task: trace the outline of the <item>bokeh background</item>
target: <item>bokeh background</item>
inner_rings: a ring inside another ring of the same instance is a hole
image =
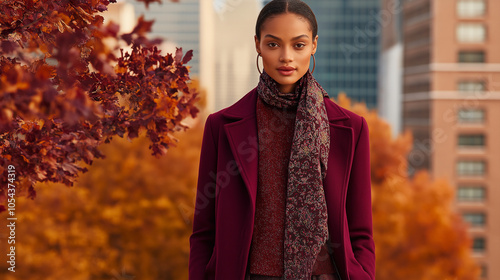
[[[374,231],[377,261],[377,279],[500,280],[500,219],[496,214],[500,209],[500,129],[500,31],[500,0],[306,0],[315,13],[319,24],[319,42],[314,75],[338,104],[365,117],[370,128]],[[102,13],[104,24],[112,22],[120,25],[119,34],[131,33],[143,14],[146,21],[154,20],[147,38],[162,38],[158,46],[162,54],[175,53],[177,47],[193,51],[193,57],[187,64],[191,81],[188,88],[199,93],[196,105],[201,111],[195,116],[182,116],[188,129],[173,133],[176,139],[163,156],[154,157],[150,148],[151,135],[139,132],[137,137],[115,137],[109,142],[98,147],[105,159],[96,159],[90,164],[80,163],[89,170],[78,174],[72,187],[62,183],[40,182],[35,185],[36,198],[30,199],[26,193],[16,196],[16,272],[8,271],[8,244],[7,211],[0,213],[0,279],[186,279],[199,157],[204,121],[207,115],[232,104],[256,85],[258,80],[253,39],[255,22],[259,11],[267,1],[241,0],[223,0],[137,1],[127,0],[109,4],[108,11]],[[0,85],[0,104],[5,103],[10,90],[5,79]],[[0,27],[3,33],[9,32],[4,18]],[[2,158],[9,159],[6,148],[2,146]],[[5,134],[1,134],[3,145],[7,145]],[[132,51],[122,41],[124,51]],[[4,34],[2,40],[13,39]]]

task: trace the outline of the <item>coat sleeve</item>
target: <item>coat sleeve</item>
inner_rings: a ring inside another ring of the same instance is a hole
[[[200,159],[199,168],[193,225],[193,231],[190,237],[189,274],[189,280],[201,280],[205,279],[205,271],[214,250],[215,236],[215,192],[216,190],[215,177],[209,174],[215,174],[217,161],[217,151],[216,142],[212,131],[211,114],[207,119],[204,131]]]
[[[355,148],[352,168],[346,200],[346,207],[350,238],[354,257],[371,279],[375,279],[375,247],[373,239],[372,222],[371,185],[370,157],[369,136],[368,125],[363,117],[360,130]]]

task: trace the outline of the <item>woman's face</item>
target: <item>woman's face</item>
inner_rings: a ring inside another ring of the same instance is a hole
[[[294,13],[286,13],[270,17],[264,21],[261,29],[260,40],[255,35],[255,40],[257,52],[261,54],[265,71],[278,83],[280,92],[288,93],[294,90],[297,81],[306,73],[309,68],[310,60],[311,55],[315,53],[317,45],[317,40],[318,36],[312,39],[312,31],[308,20]]]

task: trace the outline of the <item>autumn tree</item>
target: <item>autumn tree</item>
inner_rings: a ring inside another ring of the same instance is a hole
[[[158,48],[160,40],[147,38],[153,22],[140,18],[135,28],[129,33],[120,35],[118,24],[105,23],[101,14],[113,0],[97,0],[89,1],[73,0],[51,1],[23,0],[3,0],[0,5],[0,115],[0,212],[4,211],[7,196],[13,197],[13,193],[7,193],[8,186],[15,189],[15,195],[35,198],[34,184],[38,182],[60,182],[71,187],[77,177],[96,159],[104,156],[98,148],[116,136],[134,139],[142,132],[147,136],[152,154],[156,156],[164,155],[169,147],[176,143],[173,133],[186,128],[181,121],[187,117],[195,117],[198,111],[194,104],[198,92],[188,89],[189,77],[189,67],[185,65],[192,58],[192,50],[185,53],[180,48],[173,54],[162,54]],[[121,51],[104,43],[105,40],[121,41],[130,47],[130,51]],[[162,0],[139,0],[147,4]],[[14,176],[7,176],[8,170],[15,171]]]
[[[4,253],[0,257],[0,279],[9,280],[28,279],[32,280],[61,279],[81,280],[92,279],[138,279],[145,280],[168,279],[188,279],[187,272],[189,249],[189,236],[191,232],[191,217],[185,215],[182,205],[193,205],[201,143],[202,124],[196,124],[185,133],[179,134],[179,145],[160,158],[151,157],[147,144],[149,140],[144,135],[133,141],[118,138],[100,148],[107,158],[95,162],[89,172],[80,176],[73,187],[69,188],[60,183],[39,183],[37,199],[33,201],[27,198],[20,198],[17,207],[18,226],[16,230],[16,273],[8,272]],[[8,230],[5,226],[0,228],[0,235],[6,235]],[[5,252],[5,242],[1,238],[0,251]],[[0,215],[0,219],[5,220],[6,211]]]
[[[376,247],[376,280],[404,279],[409,280],[439,280],[452,279],[471,280],[478,279],[479,269],[471,257],[471,241],[467,234],[467,226],[461,218],[452,208],[453,190],[446,181],[432,181],[426,171],[419,172],[411,179],[408,174],[408,164],[407,157],[412,147],[412,136],[408,133],[393,138],[389,125],[377,116],[376,112],[367,110],[366,106],[360,104],[352,105],[345,95],[340,95],[338,101],[340,105],[366,117],[370,132],[374,236]]]

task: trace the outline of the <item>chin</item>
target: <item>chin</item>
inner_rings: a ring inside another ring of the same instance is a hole
[[[277,73],[269,74],[278,84],[283,85],[291,85],[296,83],[303,75],[304,74],[300,75],[299,73],[295,73],[289,76],[285,76],[281,74],[279,72]]]

